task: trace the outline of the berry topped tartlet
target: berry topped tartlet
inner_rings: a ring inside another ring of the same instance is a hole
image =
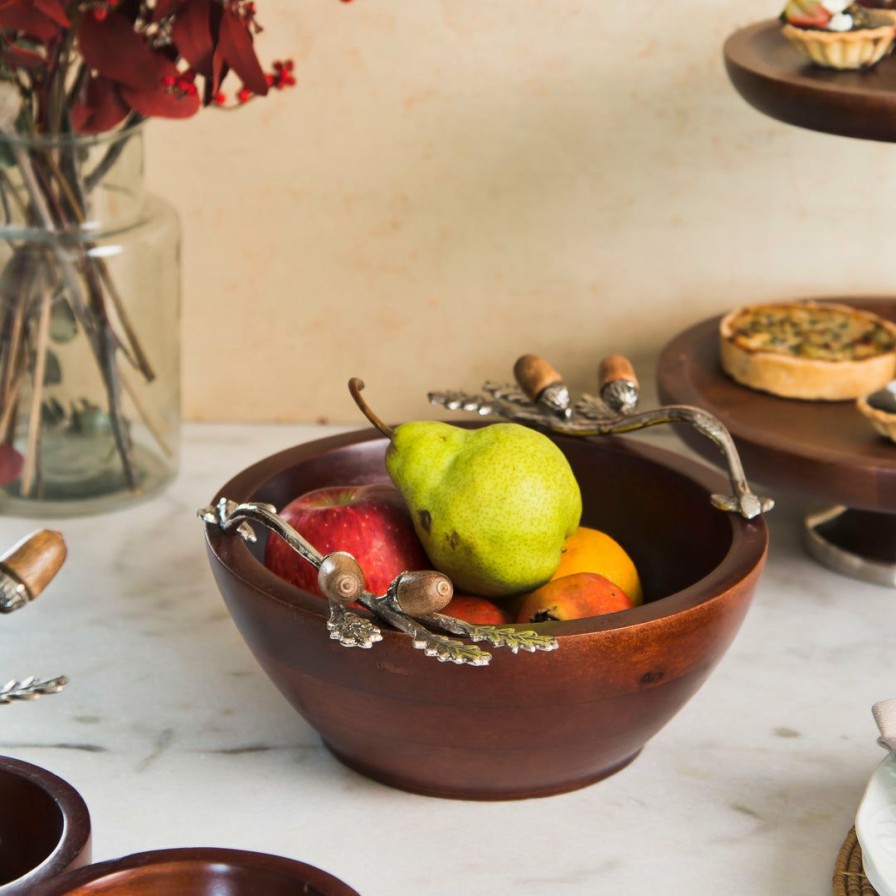
[[[780,16],[784,36],[797,48],[816,64],[822,67],[845,70],[855,70],[873,66],[891,52],[896,41],[896,15],[889,9],[867,7],[859,3],[852,3],[847,0],[789,0]]]

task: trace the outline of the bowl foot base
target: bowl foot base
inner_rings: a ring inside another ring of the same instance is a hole
[[[373,767],[346,755],[324,740],[324,745],[336,759],[349,768],[380,783],[405,791],[422,795],[442,798],[475,801],[506,801],[546,797],[571,792],[598,782],[624,769],[640,754],[641,749],[601,772],[581,778],[549,784],[544,786],[535,785],[504,789],[487,789],[470,786],[432,783],[408,778]]]
[[[805,546],[810,555],[824,565],[842,574],[872,583],[896,587],[896,514],[852,509],[840,505],[805,516],[804,525]]]

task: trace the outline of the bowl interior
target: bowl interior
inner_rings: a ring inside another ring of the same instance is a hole
[[[629,552],[641,576],[647,605],[689,590],[724,566],[746,521],[712,507],[709,493],[726,489],[727,483],[717,472],[665,450],[630,440],[607,437],[593,440],[559,436],[555,439],[568,458],[584,495],[582,524],[603,530],[615,538]],[[280,508],[302,492],[327,485],[389,480],[383,461],[387,440],[366,430],[299,446],[264,460],[235,477],[218,493],[236,501],[264,501]],[[224,563],[236,562],[244,575],[284,594],[272,581],[277,578],[261,567],[267,531],[257,526],[258,542],[236,550]],[[756,542],[766,537],[762,520],[752,523]],[[211,531],[208,536],[218,555],[224,540]],[[248,550],[255,560],[241,561],[236,553]],[[646,607],[624,612],[644,614]]]
[[[0,896],[29,896],[38,883],[84,864],[90,859],[91,825],[88,809],[81,796],[70,784],[43,768],[8,757],[0,757]]]
[[[48,859],[61,841],[64,823],[62,812],[54,798],[34,781],[20,776],[6,769],[0,769],[0,882],[0,887],[23,877]]]

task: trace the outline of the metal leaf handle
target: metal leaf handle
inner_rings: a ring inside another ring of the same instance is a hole
[[[235,529],[237,534],[245,540],[254,543],[256,538],[252,523],[259,523],[278,535],[307,562],[319,570],[325,557],[280,516],[273,505],[256,502],[238,503],[223,497],[216,504],[199,510],[198,515],[206,523],[216,525],[224,532]],[[340,642],[342,646],[368,648],[382,639],[382,634],[377,626],[346,609],[342,601],[328,594],[329,616],[327,626],[331,638]]]
[[[520,651],[551,650],[557,647],[556,639],[540,635],[535,632],[485,626],[473,626],[441,613],[430,613],[417,617],[403,609],[401,601],[402,587],[407,577],[430,574],[412,572],[401,574],[392,582],[384,595],[375,595],[362,587],[353,598],[382,621],[409,636],[414,647],[442,662],[480,666],[490,663],[492,655],[471,643],[433,632],[429,628],[436,628],[465,637],[470,641],[486,641],[496,647],[506,647],[514,653]],[[218,526],[223,532],[234,530],[244,539],[255,542],[256,538],[251,523],[259,523],[280,536],[305,560],[320,570],[325,561],[334,555],[323,555],[279,515],[273,505],[255,502],[236,503],[223,496],[215,505],[200,509],[197,514],[206,524]],[[322,582],[322,589],[329,603],[330,613],[327,625],[331,638],[348,647],[357,646],[365,648],[382,639],[382,633],[377,626],[346,608],[344,601],[328,591]]]
[[[759,497],[750,490],[735,444],[726,427],[711,413],[700,408],[684,405],[671,405],[638,412],[639,387],[631,365],[621,356],[611,356],[602,360],[599,370],[600,397],[583,394],[575,402],[555,400],[562,382],[551,378],[551,396],[546,388],[537,393],[537,387],[525,382],[507,385],[488,381],[483,386],[482,394],[453,391],[429,392],[429,402],[451,410],[461,410],[483,416],[497,416],[557,434],[587,438],[631,432],[660,424],[681,423],[688,424],[715,444],[725,458],[732,494],[714,494],[709,497],[714,506],[725,511],[737,512],[749,520],[772,509],[774,502],[770,497]],[[529,359],[528,369],[539,368],[535,356],[522,356]],[[521,364],[519,358],[514,369],[518,376]]]
[[[472,624],[456,618],[442,614],[433,614],[425,618],[428,624],[464,637],[473,642],[486,642],[495,647],[505,647],[515,654],[521,651],[526,652],[549,651],[555,650],[559,645],[556,639],[551,636],[543,635],[531,630],[519,630],[514,627]]]
[[[327,626],[331,639],[339,641],[343,646],[351,647],[355,646],[368,649],[375,643],[382,640],[382,633],[378,627],[360,616],[347,610],[335,601],[330,601],[330,614],[327,622]]]

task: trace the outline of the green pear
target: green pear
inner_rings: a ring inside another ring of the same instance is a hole
[[[383,425],[359,399],[357,381],[352,393],[365,415],[391,439],[386,455],[387,471],[409,507],[417,534],[435,568],[450,578],[456,590],[486,597],[500,597],[530,590],[549,580],[558,566],[564,543],[580,524],[582,501],[579,486],[564,454],[546,435],[517,423],[501,422],[470,430],[435,420],[404,423],[392,429]]]

